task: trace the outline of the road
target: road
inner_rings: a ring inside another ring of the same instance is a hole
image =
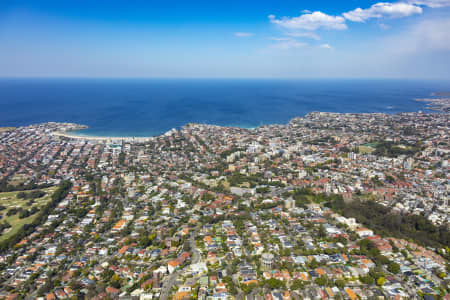
[[[173,273],[169,275],[169,276],[164,282],[161,293],[160,298],[160,299],[167,300],[170,293],[171,288],[175,285],[178,276],[181,272],[181,270],[178,270]]]
[[[190,247],[192,252],[193,252],[192,261],[193,264],[200,262],[201,258],[200,253],[196,247],[196,245],[195,240],[198,229],[198,227],[197,226],[191,234],[189,240]]]
[[[160,299],[164,300],[168,299],[172,286],[174,286],[178,277],[182,272],[182,270],[178,270],[173,273],[169,275],[167,279],[164,281],[160,297]],[[193,264],[197,263],[201,261],[201,257],[200,253],[196,247],[195,240],[196,235],[198,230],[198,227],[196,227],[189,237],[189,243],[193,254],[192,255],[191,263]]]

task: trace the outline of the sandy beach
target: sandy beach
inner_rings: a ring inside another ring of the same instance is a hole
[[[52,135],[71,139],[76,139],[94,141],[115,142],[115,141],[120,142],[147,142],[151,141],[155,138],[153,137],[111,137],[91,136],[87,136],[71,134],[68,132],[53,132]]]

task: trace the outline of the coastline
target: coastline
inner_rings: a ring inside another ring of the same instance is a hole
[[[16,127],[0,127],[0,132],[10,131],[16,129]]]
[[[250,130],[263,126],[282,125],[288,124],[292,118],[305,116],[313,111],[344,113],[380,113],[393,114],[403,112],[429,111],[423,102],[413,100],[417,98],[433,98],[432,91],[450,91],[450,85],[434,82],[418,82],[412,85],[410,81],[382,81],[367,80],[357,85],[350,81],[333,80],[329,81],[319,80],[313,84],[309,81],[299,81],[294,83],[289,81],[240,83],[222,82],[206,85],[200,81],[180,83],[170,81],[164,84],[139,82],[127,83],[116,88],[116,83],[82,83],[69,81],[64,83],[64,89],[59,89],[60,83],[48,83],[31,84],[24,96],[17,85],[6,90],[4,104],[8,109],[0,114],[0,122],[6,126],[16,126],[21,127],[44,122],[70,122],[89,125],[88,130],[58,128],[58,131],[69,138],[91,140],[145,140],[160,136],[173,127],[179,129],[191,122],[227,127],[235,127]],[[52,114],[54,103],[53,99],[64,99],[64,105],[58,115]],[[83,93],[93,90],[83,98],[76,94],[63,94],[66,88],[78,89]],[[127,96],[131,83],[134,91],[131,99]],[[34,105],[35,110],[24,110],[28,105]],[[445,97],[447,93],[436,93],[436,96]],[[94,95],[103,95],[104,97],[90,98]],[[115,89],[108,89],[111,84]]]
[[[76,126],[67,131],[57,131],[50,133],[55,136],[72,139],[91,141],[110,142],[148,142],[162,136],[173,134],[176,130],[175,128],[163,133],[157,135],[140,137],[132,136],[104,136],[79,134],[73,133],[80,130],[88,129],[88,126],[84,125],[72,124]],[[413,101],[427,103],[426,109],[434,111],[438,111],[446,113],[450,112],[450,98],[417,98]],[[261,124],[257,126],[250,126],[228,125],[224,126],[212,124],[194,123],[188,123],[183,126],[200,125],[205,125],[225,127],[232,127],[250,130],[254,130],[260,127],[274,125],[276,124]],[[303,117],[309,114],[315,112],[310,112]],[[326,113],[335,113],[333,112],[323,112]],[[288,125],[292,119],[287,123]],[[341,114],[347,114],[346,112]],[[353,112],[348,114],[354,114]]]
[[[444,112],[450,112],[450,97],[446,97],[448,98],[418,98],[414,100],[417,102],[422,102],[427,103],[426,108],[432,110]]]
[[[147,142],[152,140],[156,137],[112,137],[92,136],[80,135],[72,134],[69,132],[53,132],[52,135],[54,136],[67,138],[72,139],[88,140],[95,141],[106,141],[111,142],[115,141],[128,142]]]
[[[146,142],[151,141],[159,137],[166,135],[170,135],[177,130],[173,128],[166,132],[152,136],[104,136],[96,135],[80,134],[74,133],[80,130],[84,130],[90,127],[83,125],[73,124],[77,127],[67,131],[56,131],[51,133],[51,135],[65,138],[83,140],[113,142]],[[259,127],[269,125],[271,124],[262,124],[258,126],[248,126],[230,125],[224,126],[212,124],[196,123],[188,123],[183,126],[200,125],[205,125],[225,127],[231,127],[244,129],[249,130],[253,130]]]

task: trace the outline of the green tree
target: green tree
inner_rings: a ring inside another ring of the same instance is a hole
[[[268,280],[267,279],[266,284],[272,289],[280,289],[285,287],[285,286],[284,282],[281,281],[274,278],[272,278]]]
[[[338,288],[343,289],[345,287],[346,283],[344,280],[340,279],[339,279],[335,281],[335,284]]]
[[[392,273],[396,274],[400,272],[400,265],[394,262],[390,262],[388,266],[388,270]]]
[[[371,285],[376,281],[370,276],[360,276],[359,279],[362,283],[369,285]]]
[[[321,276],[315,279],[315,283],[321,286],[325,286],[326,285],[328,280],[327,279],[325,276]]]
[[[250,293],[253,289],[257,287],[257,284],[253,283],[249,284],[243,284],[242,283],[241,288],[246,295],[250,294]]]
[[[304,288],[304,284],[303,281],[299,280],[300,279],[295,279],[292,283],[290,287],[291,290],[302,290]]]

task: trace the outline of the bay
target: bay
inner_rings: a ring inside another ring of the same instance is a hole
[[[428,97],[434,92],[450,92],[450,81],[415,80],[333,79],[289,80],[253,79],[60,79],[12,79],[2,78],[0,82],[0,126],[19,126],[52,121],[77,123],[90,126],[88,130],[84,130],[79,134],[97,136],[153,136],[161,134],[173,128],[178,128],[188,123],[200,123],[251,128],[266,124],[286,124],[291,119],[315,111],[350,113],[393,113],[425,110],[425,103],[413,101],[417,98]]]

